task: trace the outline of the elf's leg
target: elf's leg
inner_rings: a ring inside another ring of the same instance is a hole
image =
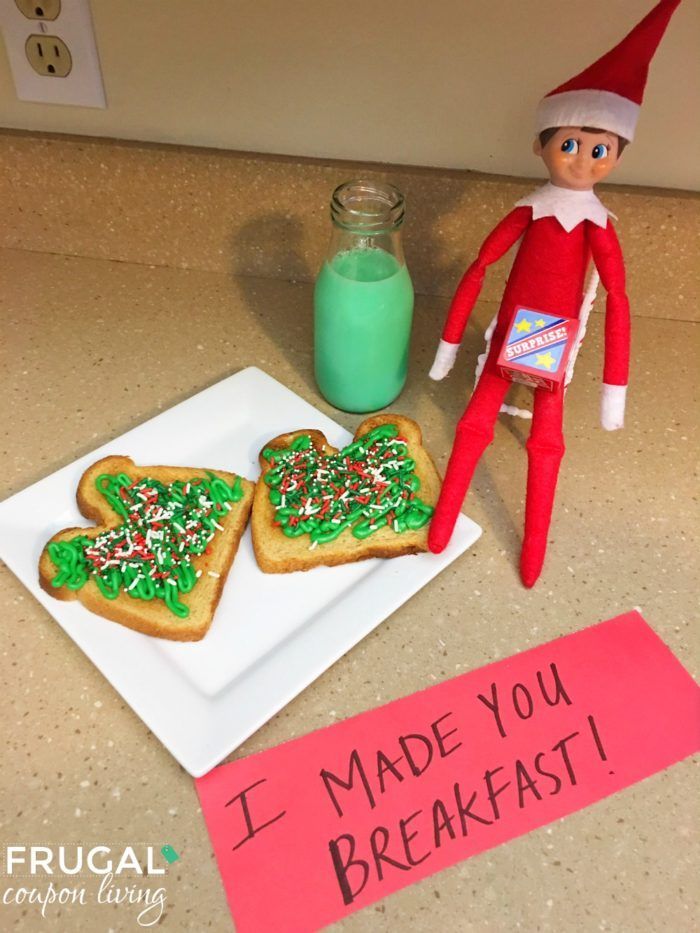
[[[465,411],[457,425],[453,447],[436,509],[430,524],[428,544],[432,553],[440,553],[448,544],[477,463],[486,448],[493,438],[494,426],[500,407],[511,384],[508,380],[485,370],[482,374]]]
[[[564,387],[553,392],[538,387],[534,393],[533,419],[530,435],[526,445],[528,454],[528,471],[524,538],[521,556],[520,571],[522,582],[528,587],[532,587],[538,578],[543,565],[560,463],[565,451],[562,429]]]

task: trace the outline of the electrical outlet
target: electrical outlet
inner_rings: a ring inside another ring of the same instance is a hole
[[[31,66],[39,75],[46,76],[66,77],[70,73],[72,66],[72,59],[68,48],[64,42],[56,36],[44,35],[43,33],[30,35],[25,45],[25,54]]]
[[[15,0],[15,4],[25,17],[32,19],[54,20],[59,15],[61,8],[61,0]]]
[[[24,0],[0,0],[0,18],[5,44],[18,98],[24,101],[78,105],[105,108],[106,104],[101,72],[88,0],[35,0],[31,3]]]

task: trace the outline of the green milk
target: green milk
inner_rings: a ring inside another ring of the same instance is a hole
[[[351,182],[335,190],[331,206],[334,227],[329,252],[317,279],[314,298],[315,316],[315,375],[321,393],[334,407],[351,412],[371,412],[385,407],[399,395],[406,381],[413,308],[413,288],[403,257],[399,228],[403,219],[403,197],[391,186],[365,182]]]

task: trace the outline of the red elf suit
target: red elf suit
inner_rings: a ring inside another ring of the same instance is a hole
[[[486,268],[520,241],[496,320],[486,362],[468,406],[458,424],[442,490],[430,528],[428,545],[433,552],[443,551],[451,535],[478,460],[494,436],[495,421],[511,383],[495,365],[517,305],[557,316],[579,318],[585,305],[583,288],[591,259],[607,292],[602,407],[602,426],[610,430],[622,427],[629,366],[630,322],[623,257],[609,214],[592,190],[563,189],[550,183],[520,201],[489,235],[463,278],[451,303],[431,377],[441,379],[452,366],[470,314],[480,292]],[[616,47],[575,78],[554,90],[539,103],[535,132],[555,127],[594,127],[614,133],[627,140],[632,140],[650,62],[672,13],[681,0],[663,0]],[[520,571],[523,583],[530,588],[539,576],[543,565],[559,467],[565,449],[562,431],[564,384],[554,389],[535,388],[531,432],[526,446],[529,461],[524,535]]]

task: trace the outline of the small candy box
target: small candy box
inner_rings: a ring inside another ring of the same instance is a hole
[[[517,306],[509,328],[497,364],[503,376],[513,381],[536,387],[543,387],[552,391],[564,382],[567,364],[576,342],[579,326],[578,320]]]

